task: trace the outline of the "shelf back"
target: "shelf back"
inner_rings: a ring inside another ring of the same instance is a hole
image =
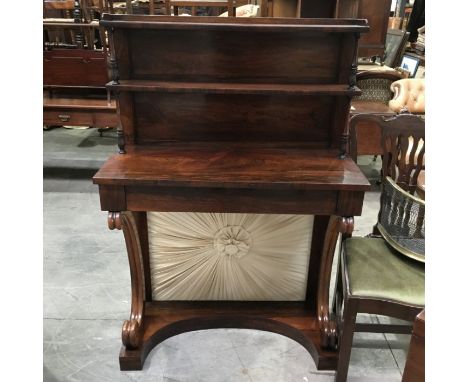
[[[350,98],[357,90],[354,86],[356,52],[359,34],[368,30],[366,20],[336,19],[274,19],[270,18],[224,19],[213,17],[189,17],[105,15],[100,24],[109,30],[114,66],[114,81],[112,87],[119,91],[119,105],[126,144],[152,144],[156,142],[172,140],[181,141],[301,141],[314,142],[323,147],[337,146],[348,115]],[[350,91],[336,92],[336,84]],[[233,84],[230,89],[223,89],[223,85]],[[163,82],[167,85],[163,87],[158,82]],[[295,90],[294,85],[303,87]]]

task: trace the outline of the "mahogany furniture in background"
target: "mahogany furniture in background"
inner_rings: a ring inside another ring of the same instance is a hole
[[[359,0],[358,9],[356,14],[353,14],[353,17],[367,19],[370,27],[370,32],[367,34],[362,36],[359,43],[359,57],[380,57],[380,61],[382,62],[384,56],[389,17],[390,17],[391,0]]]
[[[280,333],[301,343],[312,355],[319,369],[333,369],[336,365],[336,325],[329,315],[328,293],[333,256],[331,238],[325,235],[329,222],[343,232],[352,233],[354,215],[361,215],[364,192],[371,187],[355,163],[346,156],[348,134],[346,130],[351,98],[360,91],[355,85],[357,45],[360,34],[368,30],[366,20],[241,18],[105,15],[100,23],[109,33],[113,74],[109,88],[116,92],[121,126],[118,130],[119,153],[109,158],[92,179],[99,189],[102,210],[109,211],[108,225],[110,229],[122,229],[126,240],[131,275],[132,301],[130,318],[123,324],[120,363],[121,370],[141,369],[146,357],[154,346],[169,337],[186,331],[214,328],[252,328]],[[149,261],[147,211],[176,212],[217,212],[315,215],[305,301],[153,301]]]
[[[47,126],[60,126],[64,125],[81,126],[91,126],[100,128],[117,127],[116,103],[111,98],[105,86],[109,79],[108,70],[108,53],[103,30],[99,28],[98,20],[84,20],[79,1],[45,1],[44,6],[45,12],[50,9],[58,9],[65,10],[74,18],[46,18],[43,22],[44,33],[43,70],[43,85],[44,89],[43,108],[43,124]],[[102,44],[100,48],[96,46]]]
[[[390,14],[391,0],[298,0],[298,5],[297,15],[304,18],[311,17],[317,17],[354,18],[367,19],[370,29],[369,33],[362,36],[359,42],[359,50],[358,57],[367,57],[384,56],[386,37],[388,26],[388,22]],[[286,2],[291,0],[282,0]]]
[[[236,15],[236,8],[238,1],[234,0],[165,0],[166,8],[166,14],[171,16],[171,7],[173,7],[173,13],[176,17],[179,12],[179,7],[188,7],[192,8],[192,15],[195,15],[195,7],[208,7],[227,8],[228,12],[228,16],[235,17]]]
[[[393,98],[393,94],[390,89],[392,83],[402,78],[401,74],[395,71],[362,71],[357,74],[357,86],[361,89],[362,93],[360,96],[354,97],[352,101],[351,116],[362,114],[369,114],[390,117],[396,114],[388,105],[389,101]],[[353,149],[352,154],[352,158],[356,160],[357,155],[382,155],[381,138],[381,127],[370,120],[362,120],[350,127],[350,133],[355,139],[356,145]]]
[[[404,371],[403,374],[402,382],[425,382],[425,309],[419,314],[417,315],[414,324]]]

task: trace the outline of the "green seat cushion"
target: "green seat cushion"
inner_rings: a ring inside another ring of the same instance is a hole
[[[344,242],[344,259],[347,263],[349,286],[351,295],[355,296],[370,297],[396,301],[413,305],[423,306],[425,302],[425,273],[424,264],[408,258],[400,254],[387,244],[384,239],[376,238],[352,237]]]

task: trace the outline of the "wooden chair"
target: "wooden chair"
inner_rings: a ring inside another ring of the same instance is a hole
[[[337,382],[346,382],[354,332],[376,332],[411,333],[411,325],[356,324],[356,317],[358,313],[385,315],[404,320],[413,321],[424,306],[424,267],[422,263],[401,254],[412,255],[404,249],[395,250],[400,242],[392,242],[392,236],[388,237],[380,224],[390,218],[381,211],[391,207],[392,219],[399,220],[401,228],[414,224],[421,230],[417,235],[420,243],[423,237],[424,223],[420,213],[415,221],[409,221],[413,216],[408,207],[413,203],[424,203],[413,197],[420,171],[424,168],[424,122],[418,115],[403,114],[387,119],[380,116],[358,116],[354,118],[368,118],[379,124],[382,129],[383,169],[384,180],[388,175],[404,192],[407,203],[388,206],[387,192],[382,193],[378,227],[376,232],[380,234],[367,237],[352,237],[345,233],[340,241],[341,246],[336,288],[331,311],[337,317],[339,337],[339,357],[336,378]],[[414,143],[422,141],[422,146]]]

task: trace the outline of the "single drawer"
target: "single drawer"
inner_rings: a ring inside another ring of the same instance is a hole
[[[97,111],[93,113],[94,117],[94,127],[102,128],[109,127],[117,127],[118,123],[117,111],[114,109],[109,109],[111,110],[101,111]]]
[[[46,125],[59,125],[82,126],[93,126],[93,114],[89,112],[69,110],[43,110],[43,123]]]

